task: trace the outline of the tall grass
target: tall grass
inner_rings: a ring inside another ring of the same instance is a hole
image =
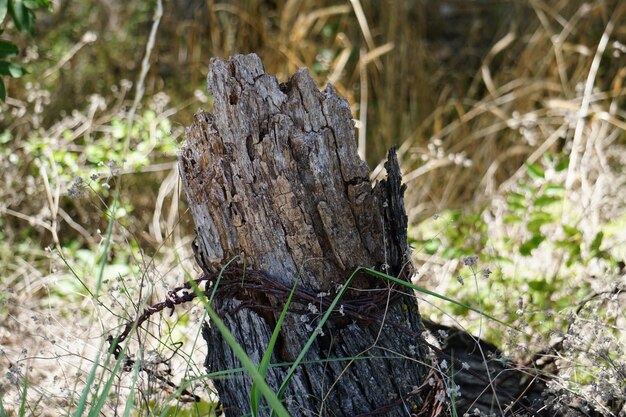
[[[203,86],[210,56],[257,52],[268,70],[283,81],[299,67],[308,66],[320,87],[331,81],[350,103],[359,130],[360,150],[379,176],[382,166],[377,165],[389,146],[397,143],[407,190],[405,203],[418,240],[440,236],[444,244],[493,256],[507,254],[512,259],[487,280],[476,279],[478,290],[452,288],[463,258],[450,259],[417,245],[414,256],[424,276],[431,267],[431,277],[419,286],[462,302],[454,307],[461,321],[469,305],[484,305],[485,313],[507,321],[521,311],[520,326],[532,316],[531,326],[554,336],[558,326],[544,317],[574,312],[573,323],[593,323],[607,338],[623,333],[617,346],[623,346],[624,318],[615,301],[591,296],[617,280],[597,257],[566,268],[561,252],[539,247],[531,257],[520,255],[508,239],[530,239],[524,223],[505,224],[507,196],[527,181],[528,167],[538,165],[548,153],[570,161],[566,171],[533,185],[540,189],[553,180],[566,187],[562,212],[554,214],[547,241],[581,241],[582,252],[590,252],[600,231],[606,238],[597,251],[610,251],[614,259],[624,259],[623,217],[624,113],[624,3],[619,1],[431,2],[394,1],[390,2],[289,0],[273,2],[248,0],[231,4],[209,1],[189,8],[189,2],[166,2],[145,79],[145,97],[131,96],[133,85],[124,79],[138,80],[143,57],[136,54],[136,45],[147,42],[154,19],[153,2],[136,1],[120,8],[116,3],[89,1],[41,17],[41,37],[20,45],[32,73],[19,83],[11,82],[7,104],[0,104],[0,168],[4,179],[0,191],[0,265],[3,271],[0,304],[3,321],[28,344],[26,352],[9,337],[0,355],[4,391],[0,390],[0,412],[56,411],[92,407],[106,413],[119,407],[120,398],[129,399],[123,413],[166,414],[180,393],[137,371],[111,382],[116,369],[100,357],[97,343],[184,277],[194,275],[189,236],[193,228],[180,197],[172,143],[182,141],[183,131],[197,107],[211,108]],[[182,386],[212,392],[201,365],[202,349],[179,349],[179,341],[197,340],[201,313],[193,311],[155,320],[129,344],[139,358],[159,367],[170,363]],[[571,378],[572,369],[582,374],[580,364],[610,363],[602,371],[602,392],[617,388],[621,366],[611,354],[617,345],[602,343],[593,355],[579,345],[593,332],[575,335],[571,324],[564,337],[573,342],[563,358],[562,381],[585,385],[591,377]],[[527,287],[545,284],[557,285],[538,308]],[[576,299],[563,306],[570,285],[592,299],[578,312]],[[479,216],[474,224],[445,213],[454,207]],[[453,225],[425,227],[426,219],[439,212]],[[523,337],[510,340],[510,351],[533,348]],[[468,231],[462,242],[445,235],[450,226]],[[562,226],[575,225],[580,234],[561,239]],[[494,307],[495,291],[501,291],[510,298]],[[85,393],[100,380],[101,396]],[[24,371],[25,364],[41,369],[41,373]],[[585,314],[587,308],[602,319],[595,321]],[[16,376],[28,374],[29,388]],[[119,147],[130,139],[129,154]],[[261,371],[273,366],[264,359]],[[39,347],[51,355],[38,355]]]

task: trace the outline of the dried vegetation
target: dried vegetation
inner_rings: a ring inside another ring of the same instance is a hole
[[[276,73],[282,82],[299,67],[307,66],[320,87],[331,81],[352,106],[361,154],[379,176],[386,149],[396,143],[408,187],[406,203],[421,285],[475,306],[526,329],[510,334],[483,319],[439,303],[429,310],[426,298],[420,304],[427,314],[500,342],[506,354],[546,371],[556,399],[563,404],[581,404],[602,415],[624,415],[626,368],[622,358],[626,331],[624,308],[626,117],[624,106],[626,67],[626,4],[619,1],[581,1],[465,2],[250,0],[242,2],[165,2],[161,19],[154,19],[154,1],[60,3],[52,13],[40,17],[36,40],[18,39],[32,74],[8,84],[9,99],[0,105],[0,397],[6,410],[16,412],[26,396],[26,415],[57,415],[77,407],[85,386],[100,393],[113,367],[103,362],[104,340],[144,307],[164,298],[167,289],[196,274],[190,249],[192,229],[180,193],[174,155],[195,110],[213,106],[203,87],[209,58],[253,51],[260,55],[268,73]],[[154,373],[120,373],[102,413],[122,413],[129,397],[140,414],[157,414],[176,403],[176,393],[158,377],[190,382],[190,389],[204,398],[199,407],[206,412],[213,402],[208,381],[201,379],[202,348],[191,357],[203,311],[178,309],[153,321],[132,342],[131,349]],[[146,46],[154,46],[145,78],[140,75]],[[157,21],[156,44],[148,40]],[[187,416],[200,408],[182,407]],[[146,94],[137,94],[137,85],[144,85]],[[92,406],[99,396],[86,396]],[[467,256],[480,255],[468,265]]]

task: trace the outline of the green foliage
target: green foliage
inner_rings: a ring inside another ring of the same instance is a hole
[[[476,252],[486,244],[487,240],[486,231],[486,224],[482,221],[480,212],[475,214],[467,213],[462,210],[448,210],[438,215],[435,219],[438,229],[430,222],[425,222],[417,228],[422,230],[425,236],[435,236],[431,238],[421,239],[414,238],[414,234],[409,234],[409,243],[413,246],[419,248],[429,255],[437,254],[446,259],[457,259],[463,256],[469,256]]]
[[[565,329],[567,323],[559,313],[575,305],[575,300],[580,300],[590,293],[590,283],[585,279],[572,279],[588,266],[600,262],[610,266],[617,264],[614,256],[604,245],[606,232],[583,227],[581,220],[585,213],[568,201],[563,183],[569,159],[562,155],[546,154],[540,163],[526,165],[525,176],[519,179],[516,185],[504,194],[497,225],[492,218],[493,207],[479,207],[474,211],[452,210],[444,212],[436,219],[429,219],[411,231],[411,244],[428,255],[440,257],[445,260],[462,260],[472,254],[478,254],[481,267],[467,262],[461,267],[457,280],[451,279],[448,285],[449,292],[466,304],[478,302],[486,314],[504,318],[508,322],[530,326],[536,334]],[[453,313],[459,317],[469,314],[469,310],[453,304]],[[502,336],[501,331],[491,327],[486,330],[488,337],[497,339]],[[424,239],[414,238],[419,234],[432,237]],[[475,285],[464,285],[467,281]]]
[[[94,271],[99,271],[100,264],[102,259],[107,259],[103,266],[101,275],[105,281],[121,281],[140,274],[139,267],[132,264],[130,258],[137,255],[130,244],[126,247],[115,245],[114,250],[115,256],[107,258],[102,249],[93,250],[80,247],[80,242],[75,240],[63,247],[64,253],[64,258],[71,266],[70,271],[59,275],[50,289],[47,297],[41,300],[42,306],[49,307],[59,306],[69,302],[79,302],[97,286],[94,275]]]
[[[124,109],[130,87],[116,87],[122,78],[134,79],[140,57],[136,52],[153,12],[153,1],[141,0],[113,10],[105,2],[85,1],[65,9],[40,40],[31,38],[37,23],[33,10],[51,5],[48,0],[0,0],[0,36],[6,27],[9,38],[0,40],[0,98],[5,99],[7,78],[22,77],[23,90],[13,81],[11,93],[26,105],[21,110],[7,104],[0,111],[3,123],[12,129],[0,133],[0,159],[7,178],[5,188],[21,197],[11,200],[10,191],[3,196],[6,206],[24,217],[0,217],[0,261],[3,269],[18,268],[20,262],[53,277],[43,290],[28,297],[48,297],[39,304],[48,307],[75,304],[97,286],[95,280],[120,279],[139,274],[131,259],[141,259],[137,236],[147,234],[139,216],[151,216],[154,204],[146,190],[159,185],[163,176],[132,175],[157,162],[171,162],[176,149],[169,116],[141,107],[130,129]],[[409,211],[427,200],[437,207],[465,205],[483,184],[475,180],[494,159],[519,146],[521,129],[495,130],[504,120],[510,128],[520,120],[508,113],[521,113],[524,130],[536,141],[521,142],[527,157],[553,128],[575,114],[543,105],[557,97],[578,108],[580,100],[575,86],[588,80],[591,54],[543,54],[563,59],[536,60],[537,51],[551,51],[555,34],[536,31],[534,18],[518,24],[518,42],[498,53],[498,65],[482,67],[491,70],[496,90],[481,98],[481,88],[464,89],[478,69],[459,51],[461,65],[454,68],[450,59],[437,60],[440,45],[421,36],[431,28],[414,24],[418,8],[403,14],[404,2],[364,4],[376,46],[394,44],[392,52],[360,60],[357,52],[365,46],[351,9],[319,17],[321,4],[303,2],[296,15],[272,3],[270,22],[281,24],[251,25],[244,16],[260,3],[244,2],[237,6],[242,13],[226,13],[210,6],[189,18],[187,9],[171,2],[162,35],[175,42],[161,42],[149,76],[147,92],[166,91],[175,103],[180,123],[187,125],[196,106],[187,106],[186,101],[202,82],[208,57],[246,50],[258,51],[269,71],[285,75],[296,65],[309,66],[321,86],[334,74],[339,91],[353,104],[359,100],[357,74],[367,70],[369,91],[368,131],[381,140],[368,142],[368,161],[374,164],[396,138],[407,138],[403,172],[411,172],[429,138],[441,138],[444,150],[462,149],[473,162],[473,168],[438,169],[411,182],[406,199]],[[564,329],[557,317],[591,291],[586,266],[624,256],[624,249],[612,245],[626,229],[626,215],[596,230],[583,225],[581,209],[569,203],[562,179],[569,158],[560,156],[525,165],[525,175],[503,197],[495,226],[493,206],[444,211],[438,220],[423,223],[412,241],[418,253],[440,258],[437,262],[461,265],[444,294],[461,302],[445,303],[447,311],[462,319],[477,304],[480,311],[542,331]],[[613,115],[608,103],[621,98],[618,60],[624,55],[617,47],[604,53],[594,88],[594,114]],[[606,24],[597,10],[565,26],[572,50],[595,48]],[[57,219],[62,251],[72,271],[51,273],[56,255],[42,249],[50,244],[49,234],[36,221],[52,226]],[[42,181],[45,173],[52,187],[61,189],[60,208],[87,230],[83,238],[55,213]],[[602,132],[603,137],[584,139],[596,145],[623,142],[623,133],[595,128],[592,124],[601,119],[592,115],[584,120],[589,133]],[[546,27],[561,27],[584,2],[562,2],[553,15],[561,19]],[[19,63],[25,45],[40,47],[46,58],[29,64],[30,75]],[[77,36],[93,29],[105,41],[76,53]],[[498,160],[497,183],[518,167],[518,155]],[[148,410],[166,415],[194,415],[190,408],[156,405]],[[494,269],[487,279],[479,268],[456,262],[477,253],[480,263]],[[112,112],[86,109],[96,91]],[[30,102],[36,90],[52,99]],[[122,175],[125,181],[120,196],[113,191]],[[500,331],[490,326],[483,335],[498,337]],[[57,63],[59,71],[42,78],[42,74]],[[13,295],[0,292],[0,308]],[[103,236],[99,229],[106,229],[106,245],[95,248]],[[134,410],[132,391],[124,415]],[[569,149],[571,135],[566,131],[563,149]],[[524,36],[526,26],[533,28],[534,36]],[[118,230],[133,227],[129,238]],[[471,47],[471,55],[478,57],[481,51]],[[421,197],[410,199],[411,188]],[[504,106],[497,100],[511,96]],[[172,253],[166,242],[161,251]],[[230,375],[244,369],[223,371]],[[4,406],[0,395],[0,416]],[[25,115],[10,115],[19,110]]]
[[[8,14],[11,18],[15,26],[19,31],[24,32],[32,36],[35,32],[35,17],[34,10],[41,8],[48,8],[52,6],[49,0],[0,0],[0,34],[2,33],[5,19]],[[19,50],[15,44],[11,42],[0,40],[0,100],[4,101],[6,98],[6,89],[4,81],[1,77],[7,77],[18,78],[24,75],[26,71],[22,66],[5,60],[6,59],[15,57],[19,54]]]
[[[152,415],[163,417],[215,417],[217,416],[216,412],[217,404],[216,402],[209,402],[202,399],[201,401],[188,405],[184,405],[177,401],[173,404],[164,406],[160,405],[155,401],[150,401],[150,410]]]
[[[28,159],[32,159],[34,163],[30,168],[35,176],[42,166],[52,170],[51,164],[55,164],[55,170],[59,172],[58,180],[68,185],[78,177],[91,180],[86,183],[94,192],[101,192],[104,197],[108,196],[110,187],[108,180],[122,168],[133,171],[138,171],[154,162],[156,158],[175,155],[177,144],[171,133],[171,121],[166,118],[158,118],[154,111],[146,110],[134,122],[130,131],[128,121],[121,115],[115,115],[109,122],[98,127],[98,131],[88,136],[77,136],[74,129],[65,129],[60,138],[44,134],[40,135],[36,133],[30,136],[23,149]],[[127,136],[131,138],[130,149],[124,149]],[[8,135],[7,142],[11,140]]]

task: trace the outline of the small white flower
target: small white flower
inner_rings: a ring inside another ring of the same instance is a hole
[[[446,391],[447,395],[451,398],[456,398],[460,397],[460,387],[459,385],[455,385],[452,387],[450,387],[446,389]]]
[[[318,314],[319,310],[318,309],[314,304],[310,303],[308,305],[308,309],[311,313],[316,314]]]

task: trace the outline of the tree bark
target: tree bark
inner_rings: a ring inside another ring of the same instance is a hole
[[[243,273],[235,279],[240,285],[219,284],[228,290],[215,299],[213,305],[252,360],[259,363],[285,301],[285,294],[299,278],[296,294],[271,362],[276,363],[294,361],[336,291],[358,266],[370,267],[407,280],[412,272],[406,240],[406,218],[402,200],[404,191],[394,151],[389,154],[387,178],[372,186],[366,164],[357,156],[352,118],[348,103],[337,95],[331,84],[321,93],[305,70],[300,70],[284,85],[265,72],[259,58],[253,54],[212,60],[207,84],[214,97],[214,113],[199,112],[187,133],[187,142],[179,155],[181,177],[197,233],[197,259],[204,271],[216,271],[236,256],[239,265],[261,273]],[[354,279],[351,290],[316,339],[306,358],[309,363],[297,371],[284,398],[291,415],[353,416],[372,413],[390,416],[406,416],[408,411],[422,409],[431,390],[422,386],[430,374],[431,355],[420,337],[423,330],[415,298],[398,288],[366,275]],[[245,374],[214,381],[227,416],[248,414],[248,399],[251,381]],[[212,371],[237,368],[241,366],[216,328],[207,328],[204,335],[209,345],[205,366]],[[271,368],[266,379],[275,390],[284,378],[286,367]],[[352,358],[336,361],[323,361],[334,358]]]
[[[305,70],[300,70],[283,85],[265,72],[259,58],[253,54],[212,60],[207,84],[214,97],[213,113],[199,112],[187,132],[187,142],[179,154],[179,166],[186,196],[198,233],[194,246],[197,261],[205,273],[214,275],[233,258],[238,269],[231,269],[218,284],[213,306],[255,364],[260,362],[291,287],[298,281],[297,289],[273,353],[272,363],[294,362],[332,299],[357,267],[368,267],[408,280],[412,273],[406,234],[407,220],[403,204],[404,188],[394,150],[389,152],[386,178],[372,185],[366,164],[357,156],[352,117],[347,101],[339,97],[331,84],[321,93]],[[447,338],[427,343],[415,296],[404,288],[363,274],[355,279],[306,356],[306,362],[293,376],[284,400],[292,416],[423,416],[448,415],[453,406],[458,416],[477,408],[484,413],[499,415],[560,415],[546,407],[540,374],[517,370],[514,365],[499,360],[497,348],[483,342],[474,343],[465,332],[429,324],[436,336],[451,333]],[[228,417],[248,414],[251,380],[245,373],[213,381]],[[240,368],[240,364],[217,328],[206,326],[202,331],[209,348],[204,366],[211,372]],[[284,380],[287,367],[272,367],[265,380],[276,390]],[[460,384],[461,395],[451,407],[450,394]],[[260,415],[270,415],[266,407]]]

